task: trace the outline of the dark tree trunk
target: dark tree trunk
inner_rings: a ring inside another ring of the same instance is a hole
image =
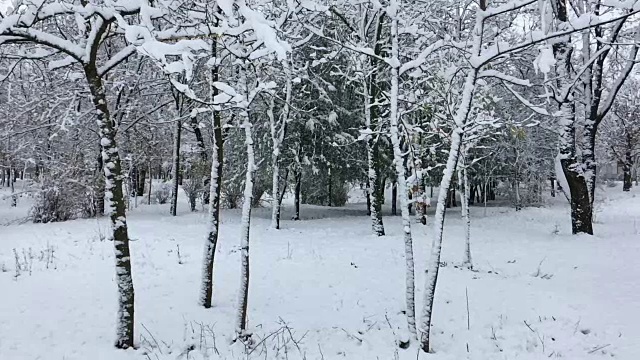
[[[366,189],[366,197],[367,215],[370,216],[371,216],[371,210],[372,212],[371,205],[372,207],[371,197],[371,188],[368,181],[367,180]]]
[[[397,214],[397,182],[394,182],[392,186],[392,191],[391,208],[391,212],[393,216],[396,216]]]
[[[146,169],[142,168],[137,171],[137,196],[141,196],[140,197],[144,196],[144,192],[147,173]]]
[[[630,191],[632,187],[631,165],[631,154],[630,150],[627,150],[625,157],[626,157],[625,161],[623,164],[623,191]]]
[[[11,183],[11,194],[12,192],[11,201],[11,207],[17,207],[17,197],[15,194],[15,183],[16,171],[14,168],[10,168],[10,174],[11,176],[11,171],[13,172],[14,180],[15,181],[10,181]]]
[[[382,213],[382,206],[384,202],[384,180],[382,177],[382,169],[383,171],[381,144],[380,137],[372,135],[367,138],[368,180],[368,201],[370,204],[368,208],[369,215],[372,221],[372,230],[375,235],[380,236],[385,235]],[[371,56],[370,61],[371,71],[366,79],[366,94],[368,98],[365,103],[365,106],[369,106],[369,130],[373,132],[377,128],[381,118],[381,109],[378,103],[381,93],[380,87],[378,83],[378,74],[380,70],[379,60]],[[380,40],[383,28],[383,18],[379,17],[373,36],[375,43],[374,50],[374,54],[380,55],[382,50],[382,43]]]
[[[449,189],[447,201],[446,206],[448,208],[455,207],[457,206],[456,199],[456,191],[452,181],[452,184],[450,189]]]
[[[286,168],[282,185],[281,190],[278,192],[277,197],[274,201],[277,201],[276,220],[276,229],[280,229],[280,224],[282,203],[284,195],[286,191],[288,180],[288,176],[289,170],[290,169]]]
[[[116,131],[107,106],[105,91],[96,67],[91,65],[86,65],[84,69],[96,111],[97,121],[101,138],[102,158],[104,162],[105,192],[108,202],[107,207],[111,222],[113,243],[115,248],[116,272],[116,282],[118,289],[118,314],[116,326],[116,341],[115,346],[119,348],[129,348],[134,346],[134,288],[132,278],[128,231],[126,218],[125,203],[123,192],[123,177],[120,157],[116,142]]]
[[[192,117],[190,124],[196,138],[196,143],[198,148],[200,159],[203,165],[207,164],[208,158],[204,138],[198,122],[196,117]],[[209,188],[210,186],[210,179],[208,176],[204,176],[203,182],[204,188],[202,196],[203,204],[209,204],[210,200]],[[201,174],[197,174],[200,176]]]
[[[632,150],[633,143],[631,134],[629,132],[626,136],[626,147],[625,156],[623,164],[623,191],[630,191],[632,187],[632,177],[631,170],[633,162],[631,150]]]
[[[569,189],[571,196],[571,208],[572,230],[573,234],[584,233],[593,235],[592,218],[592,208],[589,193],[589,188],[584,178],[575,172],[566,170],[564,171],[570,189]]]
[[[331,168],[329,168],[328,171],[328,206],[331,207],[332,205],[332,179]]]
[[[294,200],[295,204],[295,212],[293,220],[300,220],[300,201],[301,183],[302,171],[298,170],[297,170],[295,174],[295,183],[296,181],[295,190]]]
[[[556,190],[555,181],[555,177],[550,177],[549,182],[550,180],[551,192],[551,196],[554,197],[556,196]]]
[[[182,125],[181,121],[177,121],[175,130],[174,139],[173,159],[172,184],[172,195],[170,209],[170,213],[173,217],[177,215],[177,205],[178,195],[180,180],[180,151],[181,133]]]
[[[153,178],[153,173],[151,164],[149,164],[149,182],[147,200],[148,198],[148,205],[151,205],[152,188]]]
[[[471,185],[470,188],[470,193],[469,197],[468,202],[469,205],[473,205],[475,200],[476,195],[476,191],[477,187],[475,185]]]

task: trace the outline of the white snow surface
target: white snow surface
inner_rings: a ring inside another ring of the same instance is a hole
[[[510,208],[471,206],[471,242],[476,272],[460,268],[464,246],[463,226],[458,208],[450,209],[446,219],[441,269],[434,309],[432,341],[435,354],[418,354],[417,343],[402,351],[394,343],[405,336],[404,249],[400,217],[384,216],[386,237],[371,236],[371,224],[363,203],[352,203],[341,209],[304,205],[301,210],[302,221],[290,221],[293,205],[285,200],[281,230],[270,230],[269,208],[256,209],[251,224],[251,279],[249,295],[249,329],[259,345],[247,358],[242,344],[229,342],[233,338],[239,263],[238,241],[240,211],[223,210],[216,264],[213,308],[206,310],[197,305],[201,277],[202,248],[206,233],[206,212],[189,213],[185,198],[181,198],[178,217],[168,217],[168,205],[141,205],[128,213],[136,303],[136,350],[117,350],[113,347],[117,300],[112,242],[100,240],[108,233],[108,218],[49,224],[19,223],[27,213],[31,198],[20,196],[17,208],[10,208],[9,189],[0,188],[0,225],[0,248],[0,360],[44,359],[285,359],[282,347],[276,358],[277,336],[261,341],[287,323],[301,349],[289,342],[287,359],[324,359],[481,359],[637,359],[640,352],[640,191],[635,187],[627,194],[618,187],[601,189],[594,236],[571,236],[567,200],[559,196],[541,208],[530,208],[517,212]],[[417,295],[420,300],[433,225],[414,225]],[[464,292],[468,292],[470,330],[467,330],[467,300]],[[14,248],[22,268],[17,276]]]

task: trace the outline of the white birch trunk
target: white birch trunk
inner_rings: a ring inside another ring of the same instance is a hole
[[[200,305],[209,309],[212,305],[213,295],[215,256],[219,234],[220,209],[223,163],[223,142],[221,118],[220,112],[214,108],[211,119],[212,130],[213,130],[210,180],[209,185],[209,194],[208,233],[205,242],[202,272],[202,280],[199,299]],[[211,69],[209,82],[210,92],[210,101],[213,103],[219,92],[217,88],[213,85],[215,81],[218,81],[219,69],[218,65],[214,65]],[[217,56],[217,42],[213,41],[211,46],[213,57]]]
[[[411,335],[415,338],[417,337],[415,313],[415,277],[411,225],[411,221],[408,206],[408,202],[406,185],[407,183],[404,170],[402,154],[400,144],[400,139],[398,109],[399,75],[399,63],[398,20],[397,16],[398,6],[398,1],[392,0],[389,7],[388,13],[391,19],[391,41],[392,45],[391,50],[391,81],[390,104],[390,135],[393,147],[394,163],[398,181],[398,191],[400,195],[400,201],[404,239],[406,268],[405,279],[406,310],[408,329]]]
[[[464,151],[459,161],[460,165],[458,172],[458,177],[463,189],[463,195],[461,201],[461,215],[464,225],[465,241],[465,245],[463,262],[463,266],[469,269],[473,269],[472,261],[470,243],[470,225],[469,202],[470,192],[465,157],[467,151]]]
[[[272,208],[271,227],[275,229],[280,229],[281,201],[279,182],[279,156],[286,132],[286,127],[289,120],[290,106],[292,95],[292,83],[290,67],[287,59],[282,62],[285,75],[285,100],[280,118],[279,124],[277,124],[273,113],[274,105],[274,98],[272,97],[268,111],[267,111],[270,122],[272,145],[273,143],[272,158],[272,169],[273,173],[272,182]]]
[[[249,247],[250,225],[251,207],[253,192],[253,186],[255,167],[255,159],[251,125],[248,114],[245,111],[243,115],[244,119],[242,124],[245,134],[245,142],[247,154],[247,167],[245,181],[244,196],[242,208],[242,215],[240,229],[241,275],[236,318],[236,336],[241,337],[246,335],[248,294],[249,280]]]
[[[210,177],[210,194],[211,198],[209,203],[208,222],[208,230],[204,248],[202,282],[199,301],[201,305],[207,308],[211,307],[213,284],[214,261],[218,238],[219,224],[219,205],[220,201],[218,188],[219,178],[218,170],[220,166],[218,159],[219,146],[214,136],[212,147],[212,157]]]
[[[445,204],[459,155],[465,126],[470,112],[479,69],[473,66],[468,72],[462,93],[461,101],[454,115],[454,121],[455,127],[452,133],[450,147],[446,164],[441,181],[439,191],[434,224],[434,236],[429,260],[427,266],[425,284],[424,298],[421,321],[421,349],[426,352],[430,352],[430,332],[433,306],[440,262],[445,214]],[[481,48],[484,19],[481,9],[476,14],[476,23],[473,30],[473,43],[472,58],[479,57]]]

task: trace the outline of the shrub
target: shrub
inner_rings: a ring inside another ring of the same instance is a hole
[[[168,201],[172,192],[170,183],[162,183],[153,190],[153,197],[158,204],[166,204]]]

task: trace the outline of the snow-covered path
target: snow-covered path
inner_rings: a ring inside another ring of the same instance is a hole
[[[420,357],[427,359],[542,359],[557,357],[569,359],[614,358],[634,360],[640,352],[640,206],[637,189],[625,195],[618,188],[606,190],[611,199],[604,202],[593,237],[571,237],[566,206],[560,204],[518,212],[505,208],[472,208],[472,250],[477,272],[458,269],[463,253],[462,228],[458,208],[448,213],[445,231],[443,262],[434,315],[434,355]],[[202,358],[200,348],[215,346],[220,353],[211,359],[244,359],[242,344],[230,345],[240,265],[236,249],[239,242],[239,212],[224,211],[220,247],[217,255],[213,309],[205,310],[197,306],[201,260],[205,231],[203,212],[169,217],[166,206],[141,206],[130,215],[134,280],[136,288],[136,330],[140,351],[116,351],[112,346],[116,305],[112,243],[101,240],[107,232],[106,221],[82,220],[53,224],[23,224],[0,228],[0,359],[147,359],[187,359],[185,350],[194,345],[188,359]],[[300,347],[308,359],[416,359],[416,348],[397,350],[394,333],[403,333],[404,265],[400,217],[384,217],[389,237],[370,236],[369,218],[352,204],[350,209],[303,208],[304,216],[313,220],[283,221],[283,231],[269,230],[269,209],[260,209],[252,221],[251,270],[249,325],[258,339],[274,333],[250,358],[275,359],[279,330],[286,322],[297,340],[304,335]],[[417,295],[420,300],[431,227],[416,228]],[[303,358],[291,342],[287,352],[290,359]],[[16,271],[15,251],[21,270]],[[467,320],[467,294],[470,314]]]

